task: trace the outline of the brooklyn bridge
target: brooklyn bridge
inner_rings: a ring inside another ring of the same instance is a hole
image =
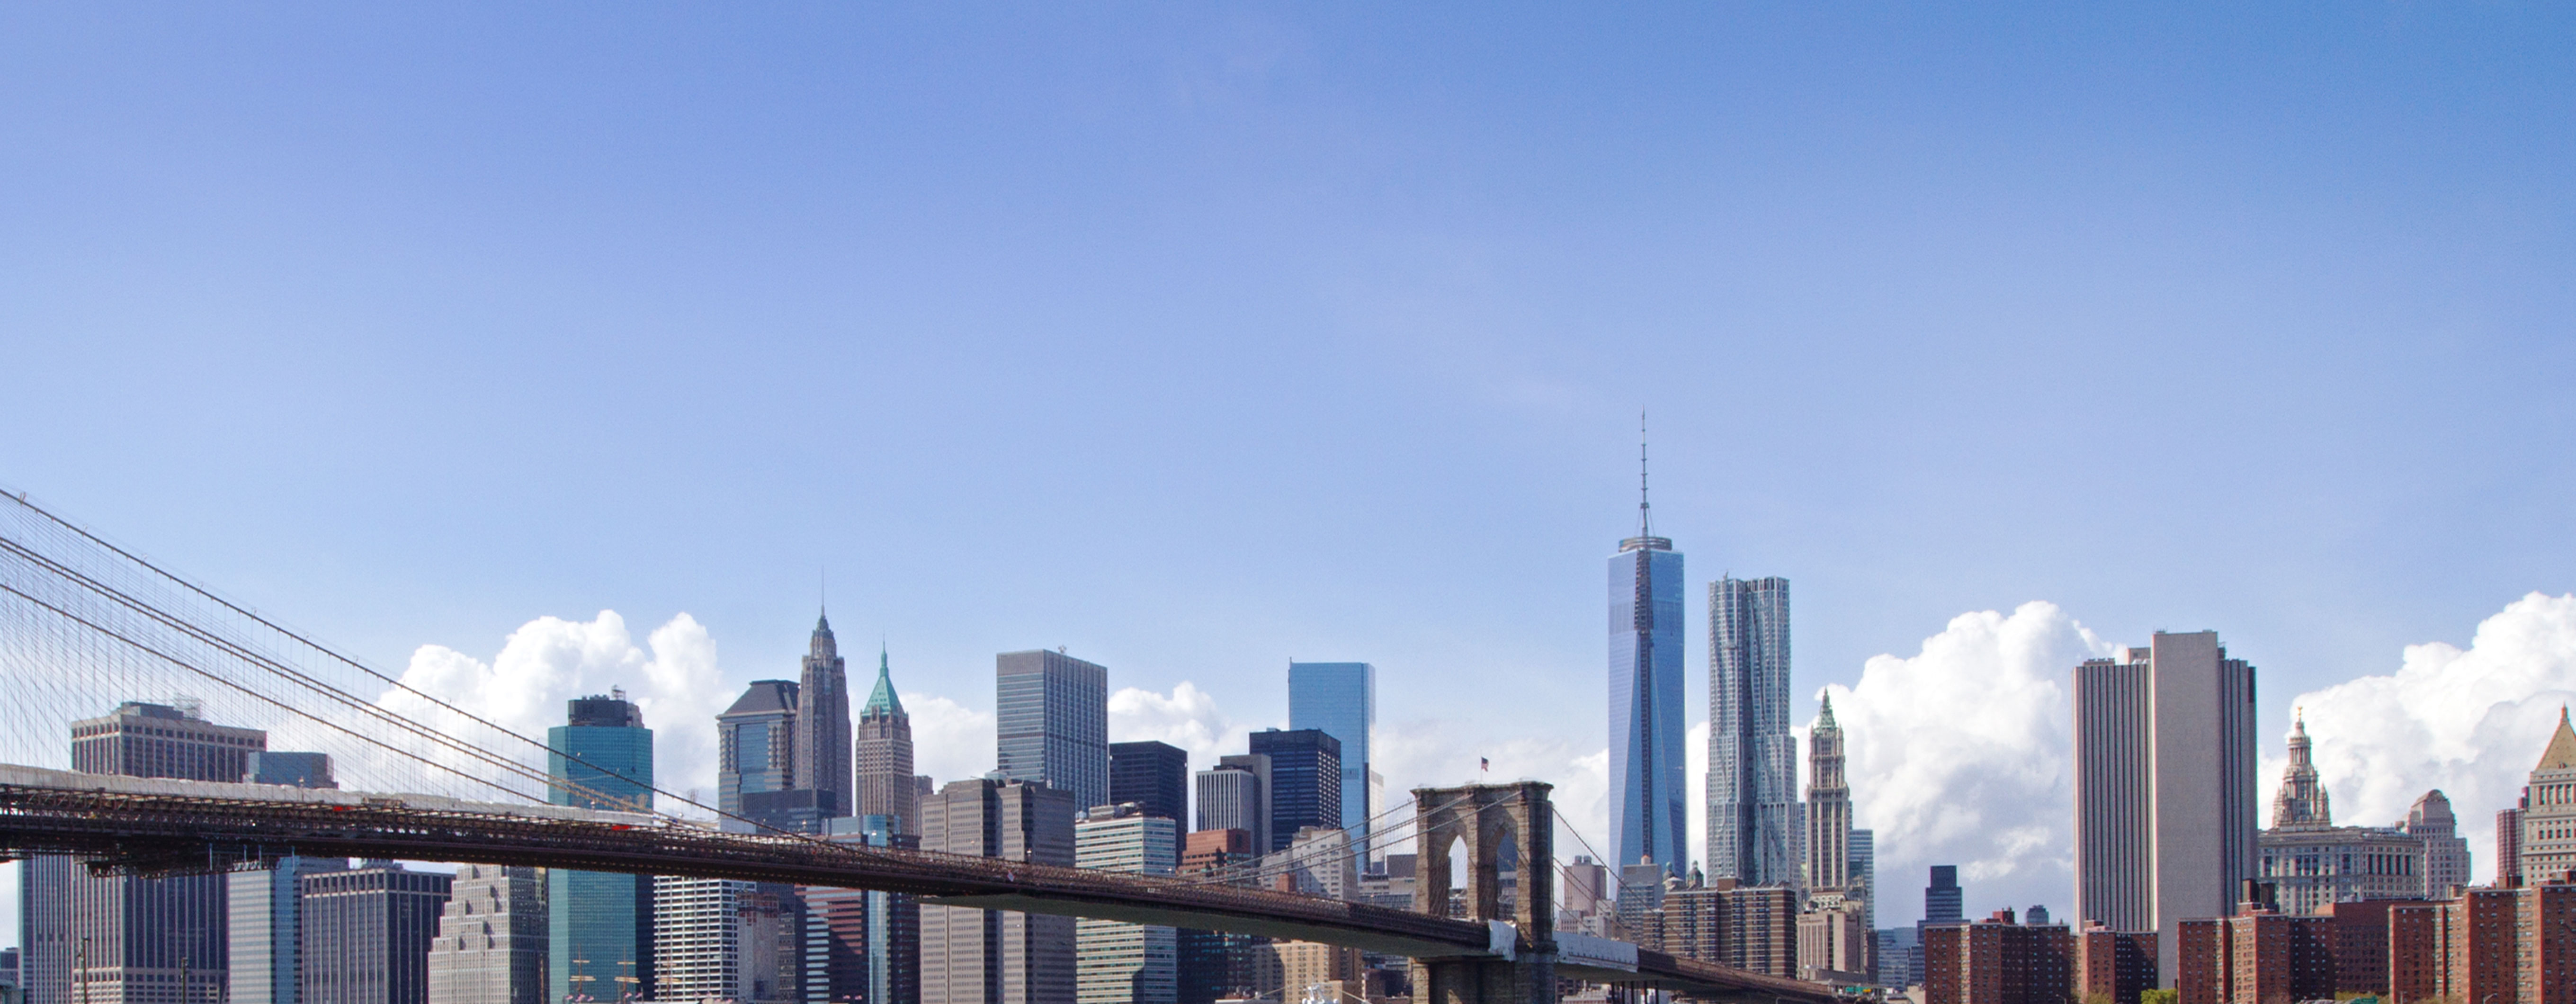
[[[1707,1000],[1824,1004],[1835,996],[1828,987],[1670,956],[1619,941],[1555,930],[1557,818],[1545,782],[1416,789],[1406,826],[1420,853],[1413,909],[1402,910],[1262,888],[1233,875],[1154,875],[1102,871],[844,842],[752,825],[714,826],[718,810],[658,788],[648,808],[592,790],[547,765],[580,758],[466,710],[449,695],[425,693],[20,498],[0,500],[0,819],[0,855],[71,854],[94,872],[143,875],[260,869],[292,855],[533,866],[773,882],[906,893],[933,904],[1105,919],[1341,945],[1413,959],[1414,999],[1421,1004],[1544,1004],[1566,980],[1665,990]],[[186,693],[229,720],[264,727],[286,747],[329,753],[345,788],[323,789],[78,772],[63,754],[71,725],[133,698]],[[1505,891],[1506,846],[1526,861]],[[1463,848],[1463,886],[1452,890],[1452,848]]]

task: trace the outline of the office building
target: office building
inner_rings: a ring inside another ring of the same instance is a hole
[[[548,943],[548,1002],[615,1001],[652,994],[655,971],[652,958],[652,877],[558,869],[547,869]],[[549,772],[557,782],[551,793],[553,804],[622,811],[651,811],[653,790],[653,732],[620,690],[567,701],[567,725],[549,729]]]
[[[1800,884],[1804,830],[1797,788],[1797,749],[1789,718],[1792,695],[1789,581],[1778,577],[1744,580],[1727,577],[1711,583],[1709,601],[1711,678],[1708,795],[1708,875],[1752,885]]]
[[[1876,889],[1875,870],[1874,831],[1870,829],[1856,828],[1848,831],[1847,846],[1850,886],[1857,900],[1861,917],[1874,931]]]
[[[1339,825],[1362,847],[1367,847],[1370,823],[1382,800],[1371,754],[1376,708],[1375,669],[1366,662],[1291,662],[1289,666],[1289,727],[1293,730],[1318,729],[1337,740],[1340,748],[1342,815]]]
[[[336,789],[329,756],[319,752],[293,752],[260,750],[246,754],[243,781],[247,783],[276,785],[315,789]]]
[[[2166,945],[2173,945],[2181,919],[2225,916],[2233,912],[2239,885],[2256,874],[2259,863],[2256,805],[2255,669],[2245,661],[2229,658],[2215,631],[2191,633],[2156,632],[2146,648],[2128,648],[2123,658],[2086,660],[2073,671],[2076,819],[2077,919],[2121,930],[2157,930]],[[2172,984],[2176,952],[2161,955],[2162,981]]]
[[[1923,951],[1926,961],[1925,1004],[2066,1004],[2072,991],[2076,950],[2073,936],[2064,924],[2029,925],[2016,922],[2009,908],[1974,923],[1943,924],[1925,929]]]
[[[2472,862],[2466,839],[2458,836],[2456,819],[2449,801],[2443,792],[2437,789],[2428,792],[2413,803],[2407,816],[2397,824],[2397,829],[2423,842],[2425,893],[2433,898],[2448,898],[2455,888],[2469,885],[2472,880]]]
[[[18,969],[21,1004],[73,1004],[72,977],[76,944],[71,935],[70,904],[74,865],[69,855],[31,855],[20,862],[19,913],[20,956]]]
[[[2333,999],[2336,991],[2334,918],[2327,916],[2291,915],[2273,912],[2267,906],[2249,903],[2234,916],[2187,919],[2179,923],[2175,949],[2179,1004],[2270,1004],[2274,1002]]]
[[[2510,886],[2523,885],[2524,877],[2522,872],[2523,824],[2530,800],[2529,789],[2525,788],[2516,806],[2499,811],[2496,817],[2495,832],[2497,871],[2496,884]]]
[[[1111,744],[1111,796],[1113,804],[1135,804],[1144,815],[1175,821],[1176,825],[1188,819],[1188,802],[1191,780],[1185,750],[1163,742],[1142,741]]]
[[[1045,785],[1070,793],[1075,805],[1082,808],[1109,802],[1106,668],[1056,651],[1009,652],[997,656],[997,709],[998,777]]]
[[[1953,865],[1935,865],[1929,867],[1929,883],[1924,891],[1924,926],[1963,922],[1964,891],[1957,881],[1957,867]]]
[[[2077,1004],[2138,1004],[2144,991],[2157,988],[2157,940],[2153,931],[2123,932],[2096,925],[2090,925],[2075,935],[2076,952],[2074,993]]]
[[[826,617],[818,613],[818,621],[809,641],[809,654],[803,658],[798,682],[794,786],[826,793],[817,803],[828,803],[828,817],[847,816],[855,803],[852,766],[853,734],[845,662],[837,653],[837,644]]]
[[[271,868],[230,872],[226,877],[228,908],[227,926],[230,1004],[299,1004],[301,901],[298,881],[305,875],[346,868],[346,859],[289,856],[278,859]],[[245,782],[322,789],[336,788],[327,754],[256,751],[245,757]]]
[[[785,680],[762,680],[751,683],[743,695],[717,717],[719,746],[718,809],[727,815],[719,823],[727,832],[753,832],[757,828],[743,816],[745,795],[797,789],[799,683]]]
[[[1702,887],[1686,887],[1669,878],[1655,905],[1632,916],[1628,890],[1623,882],[1621,909],[1623,927],[1642,944],[1679,956],[1786,978],[1798,977],[1800,899],[1796,890],[1785,886],[1744,887],[1724,878]],[[1647,871],[1647,865],[1629,866],[1630,870]]]
[[[1643,495],[1643,448],[1641,443],[1641,503],[1638,535],[1625,539],[1608,562],[1609,637],[1607,674],[1610,802],[1609,841],[1621,867],[1651,860],[1676,877],[1687,867],[1684,738],[1683,557],[1666,538],[1651,533],[1650,509]]]
[[[65,943],[75,956],[67,988],[87,999],[73,1004],[219,1004],[229,984],[229,883],[222,874],[157,877],[97,876],[78,866],[68,868],[67,907],[59,913],[39,908],[38,920],[66,925]],[[208,723],[193,701],[167,704],[124,702],[108,715],[74,722],[71,731],[71,765],[74,770],[96,773],[240,783],[247,775],[250,754],[265,751],[265,732]],[[45,942],[40,929],[30,943]]]
[[[1181,1004],[1209,1004],[1221,998],[1250,996],[1275,987],[1265,982],[1264,975],[1275,968],[1276,954],[1269,951],[1269,939],[1260,936],[1190,929],[1175,931],[1177,997]],[[1228,880],[1251,884],[1258,858],[1251,832],[1241,829],[1213,829],[1184,835],[1178,874],[1200,880]]]
[[[550,1004],[545,999],[548,923],[541,870],[524,866],[459,864],[426,961],[428,1004]]]
[[[1306,827],[1296,833],[1286,848],[1264,857],[1260,869],[1264,884],[1272,888],[1331,899],[1354,900],[1359,894],[1358,854],[1346,832],[1338,828]]]
[[[21,976],[21,951],[18,947],[0,948],[0,1004],[21,1004],[22,997]]]
[[[1342,813],[1340,745],[1337,739],[1317,729],[1289,730],[1270,729],[1249,735],[1249,754],[1267,758],[1270,770],[1264,786],[1269,806],[1268,831],[1270,852],[1282,851],[1300,830],[1310,827],[1341,828]]]
[[[920,909],[921,1004],[1058,1004],[1075,999],[1075,921],[1068,917],[926,905]],[[1070,792],[1038,783],[987,778],[952,782],[922,802],[921,849],[1045,864],[1073,866],[1075,806]]]
[[[739,1004],[779,1004],[803,999],[797,981],[803,970],[803,918],[791,886],[733,880],[656,875],[654,881],[653,946],[657,999],[688,1001],[730,1001]]]
[[[919,905],[916,897],[901,893],[808,886],[798,889],[804,904],[804,1000],[809,1004],[846,1004],[850,1002],[899,1002],[909,1004],[919,1001]],[[872,815],[839,823],[856,827],[833,832],[830,839],[869,846],[917,848],[918,837],[900,832],[890,816]]]
[[[2516,870],[2526,882],[2544,881],[2576,868],[2576,729],[2571,729],[2567,710],[2563,707],[2561,718],[2536,766],[2530,771],[2521,821],[2520,860]]]
[[[2282,911],[2294,914],[2324,914],[2336,903],[2422,897],[2426,892],[2423,840],[2392,828],[2334,826],[2328,794],[2311,760],[2311,743],[2299,717],[2288,742],[2289,762],[2275,798],[2272,827],[2259,835],[2258,876],[2275,889],[2273,900]]]
[[[1176,933],[1171,927],[1086,918],[1076,921],[1076,1000],[1083,1004],[1176,1004],[1178,997],[1178,963]],[[1145,814],[1141,805],[1130,803],[1093,807],[1075,827],[1075,856],[1078,867],[1137,874],[1173,875],[1180,863],[1177,824],[1172,818]]]
[[[1829,905],[1819,906],[1812,905],[1797,917],[1797,970],[1800,978],[1808,981],[1848,985],[1875,982],[1870,960],[1874,947],[1874,934],[1863,923],[1855,904],[1838,902]]]
[[[858,816],[886,816],[898,834],[918,836],[918,776],[913,773],[915,766],[913,740],[908,717],[891,682],[888,655],[881,649],[879,675],[857,721],[855,780]]]
[[[426,1004],[428,997],[427,960],[453,880],[448,873],[412,871],[390,861],[369,861],[362,867],[321,871],[298,878],[303,914],[300,949],[303,983],[301,995],[306,1004]]]
[[[1248,834],[1256,853],[1267,853],[1271,846],[1270,825],[1272,814],[1270,795],[1271,764],[1267,756],[1248,754],[1221,757],[1218,765],[1195,776],[1196,801],[1193,831],[1241,830]]]
[[[1852,816],[1851,796],[1845,773],[1842,731],[1834,719],[1829,695],[1824,698],[1809,740],[1810,779],[1807,789],[1804,886],[1814,893],[1829,890],[1847,900],[1858,899],[1851,856]]]
[[[1921,984],[1919,968],[1921,960],[1920,945],[1917,939],[1919,929],[1912,926],[1877,930],[1874,954],[1879,984],[1896,989]]]
[[[1303,941],[1278,941],[1269,947],[1277,956],[1283,998],[1327,1002],[1337,1002],[1358,997],[1364,969],[1362,953],[1358,949]]]

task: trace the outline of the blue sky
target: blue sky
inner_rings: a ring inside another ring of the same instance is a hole
[[[2453,642],[2524,593],[2576,591],[2569,391],[2576,372],[2576,17],[2554,5],[1272,6],[19,6],[0,18],[0,481],[385,666],[432,642],[487,657],[531,617],[620,611],[641,631],[686,611],[708,628],[733,679],[792,673],[825,568],[845,644],[887,639],[904,685],[989,707],[992,652],[1057,644],[1111,666],[1114,686],[1198,685],[1243,722],[1282,721],[1289,657],[1376,661],[1389,722],[1434,717],[1599,748],[1605,556],[1634,527],[1636,414],[1653,423],[1657,527],[1687,554],[1694,596],[1719,572],[1793,579],[1801,689],[1853,683],[1870,655],[1911,652],[1956,615],[2045,599],[2113,643],[2209,627],[2263,670],[2267,736],[2287,728],[2290,694],[2396,668],[2402,645]]]

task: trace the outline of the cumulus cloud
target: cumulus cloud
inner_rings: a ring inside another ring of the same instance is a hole
[[[1220,756],[1243,752],[1248,746],[1249,724],[1238,723],[1218,708],[1212,696],[1188,681],[1182,681],[1168,694],[1132,687],[1119,690],[1108,701],[1109,731],[1112,742],[1161,741],[1187,750],[1194,770],[1212,767]]]
[[[2403,815],[2414,800],[2429,789],[2442,789],[2453,804],[2483,882],[2493,877],[2494,813],[2513,804],[2555,727],[2560,708],[2576,698],[2576,597],[2531,593],[2481,622],[2466,650],[2439,642],[2407,646],[2395,673],[2363,677],[2298,696],[2314,746],[2313,758],[2333,800],[2337,822],[2347,825],[2388,825]],[[2274,760],[2265,774],[2267,792],[2279,783],[2279,762]]]
[[[418,695],[424,694],[541,742],[550,727],[562,724],[566,699],[623,688],[654,732],[657,785],[710,802],[715,788],[717,760],[714,718],[735,696],[719,670],[715,643],[703,625],[684,612],[651,632],[644,647],[637,645],[620,614],[605,609],[589,622],[542,616],[513,631],[489,663],[438,644],[418,648],[400,678],[414,692],[387,690],[377,704],[500,751],[505,745],[477,735],[480,730]],[[421,779],[419,770],[404,774],[393,764],[362,761],[339,764],[344,785],[382,789]],[[525,748],[509,751],[542,770],[541,751]],[[349,775],[385,771],[380,779]],[[276,747],[298,748],[291,736]]]
[[[910,719],[916,758],[915,771],[931,777],[934,784],[984,776],[996,768],[997,724],[993,714],[968,707],[950,698],[919,692],[902,693],[904,707]]]
[[[1858,685],[1825,687],[1844,732],[1857,825],[1876,830],[1877,876],[1885,888],[1906,889],[1933,863],[1958,864],[1974,898],[1999,902],[2072,905],[2070,719],[2065,679],[2076,663],[2110,653],[2111,647],[2052,604],[2032,601],[2007,614],[1995,611],[1961,614],[1911,656],[1880,655],[1866,662]],[[1882,922],[1906,920],[1903,908]]]

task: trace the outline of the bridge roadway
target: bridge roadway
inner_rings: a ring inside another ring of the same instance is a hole
[[[203,871],[251,867],[288,855],[524,865],[643,874],[669,874],[910,893],[936,904],[1098,918],[1334,944],[1420,959],[1499,958],[1557,947],[1560,975],[1595,982],[1661,987],[1708,999],[1823,1004],[1834,996],[1822,986],[1678,958],[1603,939],[1568,936],[1561,946],[1532,946],[1507,924],[1477,923],[1336,900],[1172,877],[1107,872],[924,851],[870,847],[798,836],[735,834],[662,816],[539,805],[484,803],[443,797],[102,775],[0,764],[0,855],[79,854],[100,868],[131,873]]]

